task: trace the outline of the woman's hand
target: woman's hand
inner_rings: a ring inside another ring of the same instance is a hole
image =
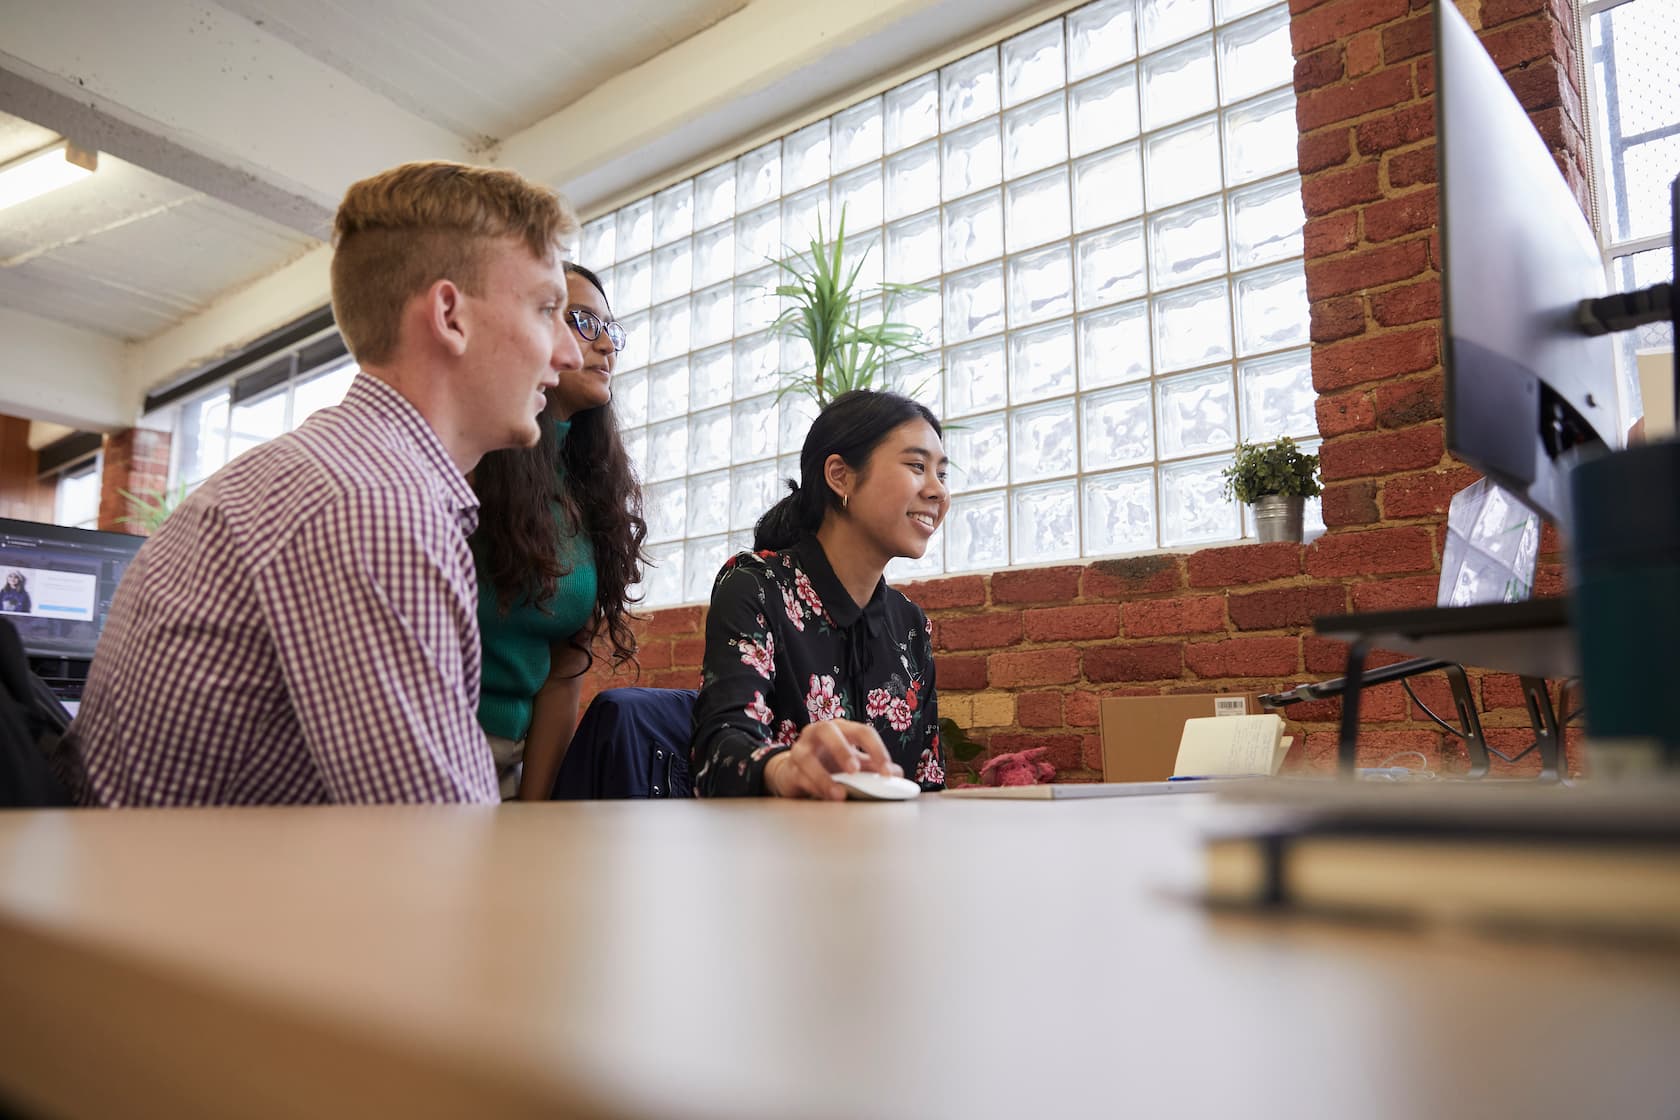
[[[902,768],[892,762],[880,737],[872,725],[846,720],[828,720],[810,723],[804,727],[790,750],[773,756],[765,766],[764,780],[767,790],[775,796],[843,800],[847,792],[830,778],[831,773],[871,770],[890,776],[902,776]]]

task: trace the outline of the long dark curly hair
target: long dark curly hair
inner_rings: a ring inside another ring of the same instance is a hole
[[[504,613],[519,603],[545,604],[554,596],[558,581],[571,571],[560,555],[560,537],[582,531],[592,544],[597,575],[597,595],[589,631],[611,643],[613,665],[635,659],[636,647],[627,589],[641,581],[646,531],[641,488],[621,438],[611,403],[573,414],[569,434],[562,444],[552,424],[544,423],[539,443],[533,448],[501,450],[485,455],[474,472],[473,484],[481,503],[478,527],[471,541],[481,576],[496,589],[499,609]],[[599,276],[582,266],[566,261],[564,270],[591,283],[607,299]],[[563,523],[557,526],[551,504],[558,502]],[[573,640],[593,660],[592,650]]]

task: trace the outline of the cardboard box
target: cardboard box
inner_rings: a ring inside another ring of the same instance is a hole
[[[1108,782],[1163,781],[1171,777],[1186,719],[1227,714],[1259,714],[1263,711],[1255,695],[1226,693],[1109,698],[1099,701],[1099,722],[1103,753],[1103,781]]]

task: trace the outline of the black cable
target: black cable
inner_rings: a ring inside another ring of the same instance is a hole
[[[1426,716],[1448,733],[1462,739],[1467,737],[1464,732],[1450,725],[1435,713],[1417,697],[1410,684],[1409,680],[1401,679],[1402,686],[1413,702]]]

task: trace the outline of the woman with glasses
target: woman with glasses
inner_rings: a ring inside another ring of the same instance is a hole
[[[541,435],[537,446],[485,455],[471,478],[481,503],[477,530],[469,541],[477,567],[483,662],[478,716],[495,756],[504,799],[547,800],[576,726],[581,683],[598,641],[609,647],[614,664],[634,657],[635,646],[625,596],[628,587],[640,581],[645,533],[640,487],[620,437],[611,406],[611,380],[617,353],[626,344],[625,330],[613,319],[601,280],[589,269],[567,262],[568,301],[563,328],[577,332],[583,356],[581,369],[561,371],[539,424]]]

